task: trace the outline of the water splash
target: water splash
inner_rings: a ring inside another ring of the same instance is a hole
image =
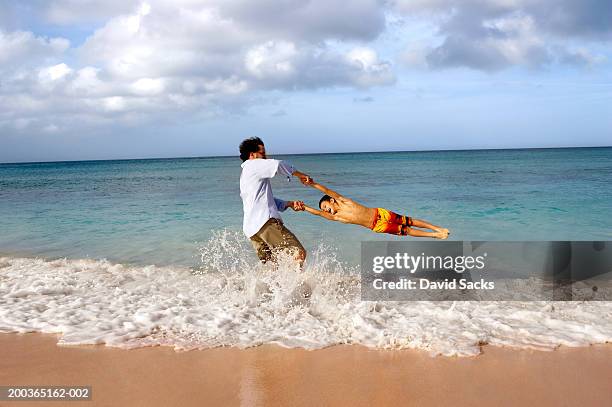
[[[172,346],[176,349],[190,349],[220,346],[248,347],[268,343],[311,349],[346,343],[391,349],[414,348],[445,355],[477,355],[483,343],[506,346],[552,349],[560,345],[583,346],[612,340],[612,302],[566,303],[540,302],[361,302],[358,270],[341,262],[332,248],[321,246],[310,252],[304,271],[298,272],[291,258],[281,256],[278,266],[263,265],[258,262],[247,240],[237,233],[221,229],[200,248],[201,266],[196,269],[149,266],[145,267],[116,264],[103,260],[53,260],[0,257],[0,332],[40,332],[61,333],[59,344],[102,344],[126,348],[156,345]],[[307,299],[303,294],[305,290],[311,292]]]

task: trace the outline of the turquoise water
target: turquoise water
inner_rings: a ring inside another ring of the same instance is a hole
[[[0,254],[28,256],[106,259],[122,263],[195,266],[199,261],[198,249],[219,230],[241,231],[242,209],[239,191],[240,160],[236,157],[216,158],[97,161],[20,164],[0,164]],[[612,238],[612,148],[582,148],[576,149],[500,150],[299,155],[274,157],[287,160],[322,183],[368,206],[380,206],[450,228],[454,240],[587,240]],[[376,234],[361,227],[330,222],[308,214],[288,211],[283,214],[286,223],[308,249],[324,244],[337,250],[341,259],[353,263],[358,262],[360,241],[398,238]],[[273,181],[275,196],[285,199],[302,199],[314,206],[321,194],[294,181],[289,183],[280,178]]]
[[[346,343],[385,349],[413,348],[444,355],[478,355],[483,344],[552,350],[559,346],[585,346],[612,341],[612,302],[599,301],[551,303],[547,302],[410,302],[362,301],[358,268],[360,241],[401,238],[374,233],[362,227],[326,221],[306,213],[285,212],[284,219],[310,252],[305,268],[298,273],[293,262],[279,264],[277,269],[261,266],[241,229],[242,207],[239,192],[240,159],[236,158],[183,159],[77,162],[0,165],[0,332],[56,332],[62,345],[101,344],[126,348],[161,345],[183,349],[270,344],[314,349]],[[611,238],[612,148],[576,149],[299,155],[284,157],[321,182],[365,204],[384,207],[448,227],[454,239],[529,240],[590,240]],[[278,178],[272,183],[277,196],[286,199],[301,198],[314,206],[321,195],[315,190]],[[518,293],[532,292],[531,282],[511,286]],[[305,283],[312,291],[307,300],[299,293]]]

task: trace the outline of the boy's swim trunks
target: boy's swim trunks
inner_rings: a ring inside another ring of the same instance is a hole
[[[412,226],[412,218],[404,215],[399,215],[393,212],[383,208],[377,208],[371,229],[375,232],[380,233],[387,233],[397,235],[402,235],[404,236],[408,234],[409,227]]]

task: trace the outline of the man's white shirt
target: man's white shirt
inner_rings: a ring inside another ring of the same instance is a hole
[[[246,236],[251,237],[256,234],[267,221],[271,218],[282,220],[279,211],[284,211],[287,206],[287,202],[273,197],[270,179],[279,173],[286,176],[290,179],[291,175],[295,170],[293,166],[286,162],[280,160],[268,159],[252,159],[241,163],[242,170],[240,178],[240,193],[243,203],[244,218],[243,219],[243,230]]]

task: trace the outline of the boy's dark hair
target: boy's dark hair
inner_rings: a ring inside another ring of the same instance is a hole
[[[332,198],[328,195],[323,195],[319,202],[319,206],[320,210],[321,208],[322,203],[327,201],[328,203]]]
[[[240,157],[243,162],[249,159],[250,153],[254,153],[258,151],[260,145],[264,145],[263,141],[258,137],[252,137],[242,141],[239,147]]]

